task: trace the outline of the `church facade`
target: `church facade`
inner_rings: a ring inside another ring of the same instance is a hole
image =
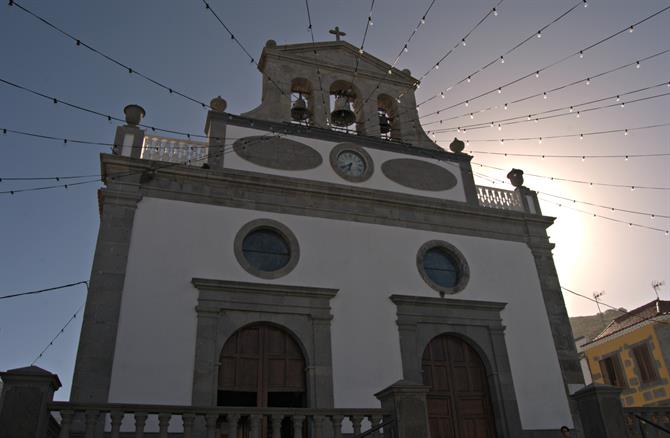
[[[522,185],[521,171],[511,172],[515,192],[475,186],[469,157],[458,140],[445,152],[427,137],[419,124],[414,93],[418,80],[349,44],[339,41],[280,46],[269,40],[258,65],[263,75],[262,105],[242,115],[227,114],[224,99],[213,99],[205,126],[207,144],[154,137],[138,124],[144,110],[127,106],[128,125],[118,127],[115,153],[100,157],[106,184],[100,195],[101,222],[72,387],[72,402],[128,403],[166,405],[337,408],[378,408],[376,393],[399,380],[427,386],[428,414],[432,437],[553,437],[561,426],[573,427],[578,420],[568,394],[584,385],[546,231],[554,219],[542,215],[535,194]]]

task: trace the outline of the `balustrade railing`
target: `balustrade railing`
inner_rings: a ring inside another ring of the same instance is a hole
[[[630,438],[670,438],[670,407],[639,407],[635,408],[624,408],[625,423]]]
[[[145,136],[142,148],[141,158],[146,159],[169,162],[190,164],[200,166],[207,162],[208,148],[208,143],[155,136]]]
[[[513,191],[483,186],[476,186],[479,205],[484,207],[516,211],[524,211],[524,207],[520,198],[517,193]]]
[[[251,438],[341,438],[344,433],[373,438],[393,438],[390,414],[382,409],[341,409],[263,408],[230,407],[202,408],[186,406],[109,404],[84,404],[65,402],[53,402],[48,405],[52,415],[60,419],[60,438],[68,438],[83,433],[86,438],[96,437],[102,430],[111,438],[119,438],[124,433],[134,433],[135,437],[143,437],[145,433],[164,438],[176,435],[191,438],[202,432],[209,438],[236,438],[240,436]]]

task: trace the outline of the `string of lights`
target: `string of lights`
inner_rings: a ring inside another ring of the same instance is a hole
[[[619,159],[623,158],[627,161],[628,159],[635,158],[663,157],[670,156],[670,153],[644,154],[613,155],[561,155],[539,154],[508,153],[483,151],[469,151],[470,154],[477,153],[482,154],[504,156],[534,157],[537,158],[550,158],[591,159]]]
[[[631,104],[650,100],[670,95],[670,92],[659,94],[636,99],[625,102],[620,100],[616,103],[605,105],[574,111],[574,107],[590,104],[594,102],[617,98],[617,96],[613,96],[572,106],[559,108],[525,116],[519,116],[495,121],[485,124],[481,124],[466,125],[462,127],[447,128],[429,131],[427,132],[433,134],[445,132],[464,132],[467,130],[473,130],[482,129],[488,127],[497,127],[499,131],[505,126],[531,122],[537,122],[543,120],[574,115],[578,118],[585,113],[616,107],[624,108],[626,103]],[[562,110],[566,110],[569,112],[541,117],[536,115],[545,114]],[[660,85],[656,85],[645,89],[645,90],[658,87]],[[504,143],[504,139],[501,139],[501,143]],[[542,139],[537,141],[541,143]],[[640,91],[634,91],[633,93]]]
[[[428,7],[419,20],[417,25],[410,34],[408,38],[402,46],[391,67],[387,72],[387,75],[393,75],[393,71],[403,53],[407,53],[409,49],[408,48],[410,42],[419,30],[421,26],[425,24],[428,14],[437,0],[432,0]],[[379,79],[376,85],[359,105],[358,109],[362,108],[372,97],[379,88],[383,79]],[[368,123],[373,117],[377,117],[376,112],[364,121]]]
[[[524,175],[539,178],[548,179],[554,181],[559,181],[586,185],[591,186],[598,186],[629,189],[633,191],[637,189],[652,190],[670,190],[670,187],[634,185],[630,184],[623,184],[607,183],[588,181],[563,178],[560,177],[543,175],[524,172]],[[486,165],[487,164],[473,162],[472,164],[483,168],[487,168],[502,171],[506,171],[506,169],[494,166]]]
[[[47,351],[54,343],[64,332],[65,330],[70,324],[76,318],[79,313],[84,307],[85,303],[79,307],[66,323],[50,341],[44,348],[31,363],[31,366],[35,364],[38,360],[42,358]],[[88,285],[87,288],[88,290]]]
[[[9,6],[15,6],[20,10],[28,14],[57,32],[76,43],[76,47],[83,47],[95,54],[120,67],[125,70],[130,74],[135,75],[167,91],[171,94],[177,95],[199,105],[203,108],[210,108],[210,106],[204,102],[188,95],[153,78],[139,71],[135,68],[115,58],[83,41],[50,21],[29,9],[17,1],[14,0],[9,2]]]
[[[38,294],[64,289],[76,286],[82,284],[88,284],[86,280],[57,286],[42,289],[25,292],[15,292],[1,296],[0,295],[0,299],[7,299],[12,298],[29,295]]]
[[[588,80],[589,84],[593,80],[635,65],[638,69],[641,63],[665,54],[670,53],[670,49],[665,50],[651,55],[625,64],[598,74],[591,75],[575,81],[541,92],[537,93],[502,104],[494,105],[483,109],[475,110],[458,115],[436,120],[431,122],[423,123],[424,126],[440,123],[445,121],[468,117],[472,119],[481,114],[492,110],[496,110],[501,108],[506,109],[510,106],[527,100],[552,94],[555,92],[571,87],[585,84]]]
[[[318,54],[316,48],[316,44],[311,17],[311,13],[309,5],[309,0],[305,0],[305,4],[308,22],[308,29],[310,33],[313,50],[313,54],[314,64],[315,64],[322,105],[324,113],[324,121],[329,121],[328,106],[326,103],[326,94],[323,87],[323,82],[320,68],[319,63],[317,59]]]
[[[231,39],[235,42],[249,59],[251,64],[253,64],[257,67],[259,67],[258,63],[254,57],[250,53],[242,43],[234,34],[206,0],[201,0],[205,7],[215,18],[229,35]],[[265,73],[264,75],[278,90],[282,96],[286,96],[286,94],[283,90],[272,77]]]
[[[536,32],[527,37],[503,53],[481,67],[469,74],[464,78],[456,82],[444,90],[428,99],[418,104],[417,107],[418,107],[443,94],[451,90],[462,83],[469,82],[477,75],[494,65],[505,62],[505,56],[508,56],[515,51],[536,37],[541,37],[543,31],[560,21],[583,4],[586,5],[589,4],[582,0],[580,0],[560,15],[553,19],[547,24],[543,26]],[[438,70],[440,62],[439,61],[433,65],[432,70]],[[421,77],[426,77],[428,73]]]
[[[361,56],[364,52],[364,46],[370,26],[373,24],[372,17],[373,10],[374,8],[375,0],[371,0],[370,8],[366,22],[363,36],[362,41],[360,47],[358,51],[358,56],[354,56],[355,60],[355,63],[351,78],[351,90],[348,91],[353,92],[353,88],[356,77],[358,73],[358,69],[360,64],[360,60]]]
[[[423,115],[418,118],[422,119],[459,106],[469,104],[476,100],[494,93],[502,92],[506,88],[531,77],[538,77],[541,73],[558,65],[574,57],[584,58],[586,52],[608,41],[613,38],[626,32],[629,32],[630,28],[634,28],[669,10],[670,6],[668,6],[614,33],[603,38],[598,41],[542,67],[534,69],[528,73],[504,84],[470,98]],[[443,90],[435,96],[446,97]],[[467,83],[467,76],[465,80]]]
[[[622,133],[626,135],[631,132],[641,130],[652,129],[670,126],[670,123],[659,123],[661,124],[656,124],[637,127],[586,132],[577,134],[569,134],[551,135],[535,137],[528,137],[506,138],[504,140],[505,142],[514,141],[535,141],[569,138],[578,138],[582,140],[588,136],[592,136],[616,133]],[[464,139],[466,146],[469,146],[471,142],[500,142],[500,138],[494,139]],[[552,157],[560,157],[557,155],[552,156],[544,154],[526,154],[529,156],[536,156],[549,158]],[[578,155],[578,157],[593,157],[595,158],[599,156],[587,155]],[[494,152],[470,151],[470,153],[475,152],[492,154]],[[442,139],[437,141],[447,141],[447,139]],[[512,154],[500,153],[504,155],[514,155]],[[520,156],[524,156],[524,154],[515,154]],[[632,155],[625,155],[622,157],[631,156],[632,158]]]
[[[556,205],[561,208],[565,208],[579,212],[583,214],[587,214],[593,217],[604,219],[617,223],[626,224],[630,227],[636,227],[664,233],[666,237],[670,234],[670,230],[653,227],[633,222],[626,221],[579,209],[569,205],[565,205],[564,203],[557,203],[551,200],[538,196],[538,198],[545,202]],[[505,184],[507,182],[493,178],[485,174],[473,172],[474,175],[483,179],[489,181],[493,184],[497,182]],[[580,202],[575,200],[570,200],[573,204]],[[612,207],[604,207],[608,209]],[[542,192],[536,192],[539,194]]]

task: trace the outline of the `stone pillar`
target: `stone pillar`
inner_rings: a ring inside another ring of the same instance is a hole
[[[53,393],[62,386],[58,376],[35,366],[15,369],[0,373],[0,377],[4,384],[0,398],[0,438],[46,438],[51,415],[46,405],[53,400]]]
[[[207,163],[210,169],[223,169],[224,158],[226,151],[232,148],[232,145],[225,146],[227,123],[224,116],[224,112],[227,106],[227,102],[219,96],[211,100],[210,105],[212,109],[208,113],[205,125],[205,132],[209,138],[208,141],[208,152]]]
[[[577,403],[579,413],[581,420],[584,437],[613,438],[627,438],[626,426],[625,425],[623,408],[620,399],[621,389],[613,386],[596,384],[591,384],[573,394],[573,398]]]
[[[389,387],[374,395],[380,400],[383,409],[391,411],[395,422],[395,438],[430,438],[426,396],[430,387],[405,380],[400,380]]]
[[[127,124],[122,126],[117,127],[114,141],[113,154],[128,156],[135,158],[141,158],[142,147],[145,135],[145,131],[137,126],[145,115],[144,109],[137,105],[131,104],[124,108]]]
[[[528,213],[533,214],[541,215],[541,209],[537,197],[537,192],[531,190],[524,186],[515,188],[515,192],[524,208],[524,211]]]

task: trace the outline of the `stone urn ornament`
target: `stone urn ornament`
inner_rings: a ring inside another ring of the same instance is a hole
[[[523,175],[523,170],[519,169],[515,169],[513,168],[507,175],[507,177],[510,181],[512,185],[516,188],[522,187],[524,182]]]
[[[146,114],[144,109],[140,106],[135,104],[129,104],[124,109],[125,119],[127,124],[132,126],[138,125]]]
[[[449,147],[452,152],[457,153],[461,153],[464,149],[465,145],[464,142],[455,137],[453,141],[450,143]]]
[[[213,111],[221,113],[224,112],[227,107],[227,103],[225,99],[224,100],[221,96],[217,96],[210,101],[210,107],[211,107]]]

